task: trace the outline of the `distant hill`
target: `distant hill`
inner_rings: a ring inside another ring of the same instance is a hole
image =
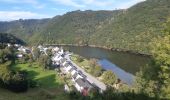
[[[15,35],[16,36],[21,38],[25,40],[29,38],[35,33],[40,32],[45,25],[45,23],[47,23],[49,19],[40,19],[42,20],[35,19],[31,19],[25,20],[19,19],[21,20],[17,20],[8,22],[3,21],[5,22],[0,22],[0,32],[3,33],[10,33]]]
[[[128,9],[123,10],[107,11],[93,11],[89,10],[85,11],[77,11],[69,12],[61,16],[57,16],[53,18],[49,19],[35,20],[20,20],[9,22],[0,22],[0,32],[5,32],[12,33],[21,38],[25,40],[29,43],[48,43],[69,44],[90,45],[103,46],[109,48],[117,48],[127,50],[136,51],[142,53],[149,53],[149,42],[154,38],[161,35],[165,35],[162,33],[163,27],[163,23],[165,23],[167,19],[170,15],[170,0],[147,0],[144,2],[139,3]]]
[[[11,34],[5,33],[0,33],[0,43],[7,43],[16,44],[20,44],[25,45],[25,42],[22,40],[18,38]]]

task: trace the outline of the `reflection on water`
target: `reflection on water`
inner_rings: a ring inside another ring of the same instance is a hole
[[[105,69],[108,70],[112,70],[117,77],[123,81],[123,82],[129,84],[127,85],[132,85],[133,83],[134,76],[131,74],[127,72],[126,72],[120,68],[118,67],[114,64],[105,59],[102,59],[101,61],[100,59],[98,63]]]

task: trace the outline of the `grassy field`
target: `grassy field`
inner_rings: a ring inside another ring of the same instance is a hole
[[[28,92],[22,93],[14,93],[10,91],[2,89],[0,89],[0,100],[69,100],[69,99],[68,95],[65,94],[63,89],[64,89],[63,85],[64,83],[62,78],[56,74],[56,72],[52,70],[43,70],[38,64],[34,63],[31,67],[30,64],[17,64],[12,67],[16,70],[26,70],[28,73],[28,78],[35,80],[37,82],[38,82],[39,87],[35,88],[32,88],[27,91]]]
[[[38,67],[38,64],[35,63],[30,66],[29,64],[17,64],[13,66],[15,68],[13,69],[20,70],[26,70],[28,73],[28,78],[35,80],[40,86],[40,87],[47,88],[54,88],[59,86],[63,84],[63,80],[58,76],[54,70],[46,70],[42,69],[39,65]]]
[[[84,70],[88,72],[89,70],[88,69],[90,68],[89,64],[89,60],[84,58],[82,62],[78,62],[77,59],[79,55],[74,54],[71,56],[71,60],[79,66],[83,68],[84,69],[86,69]]]

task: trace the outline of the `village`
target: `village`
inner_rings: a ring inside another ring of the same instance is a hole
[[[62,76],[66,75],[70,75],[70,80],[68,81],[72,81],[73,86],[77,89],[76,90],[84,95],[88,95],[88,93],[91,89],[95,89],[99,91],[101,93],[106,90],[106,85],[102,82],[97,79],[93,76],[88,73],[83,69],[74,63],[70,58],[70,56],[73,54],[67,51],[64,51],[64,49],[62,47],[60,48],[56,46],[54,47],[51,46],[47,47],[39,45],[39,46],[36,47],[37,49],[38,48],[41,53],[45,55],[48,55],[47,50],[50,49],[52,53],[52,57],[51,58],[52,62],[52,66],[53,66],[55,71]],[[23,55],[30,54],[30,52],[33,56],[34,57],[33,49],[35,49],[35,48],[35,47],[29,48],[24,46],[18,45],[20,44],[17,44],[13,45],[19,51],[17,55],[16,55],[19,59],[23,59],[21,58],[25,56]],[[69,92],[71,91],[69,86],[67,85],[69,84],[65,84],[64,86],[64,90],[67,92]],[[12,45],[8,44],[8,47],[12,46]]]
[[[71,76],[71,80],[73,83],[73,84],[77,90],[78,91],[81,93],[86,93],[92,89],[93,88],[97,89],[102,93],[105,89],[106,91],[106,85],[102,82],[101,82],[91,75],[87,73],[81,68],[73,62],[70,59],[70,57],[71,53],[67,51],[65,53],[62,47],[61,48],[57,47],[48,47],[51,48],[52,48],[52,55],[53,55],[51,59],[52,59],[53,65],[54,65],[56,70],[61,70],[62,75],[70,74]],[[44,52],[44,54],[47,54],[46,51],[48,48],[41,46],[39,46],[37,47],[41,50],[40,51]],[[66,84],[65,87],[64,87],[66,91],[70,91],[68,86]]]
[[[61,47],[57,46],[44,46],[40,45],[36,46],[28,47],[17,44],[11,45],[12,44],[7,44],[8,47],[14,46],[13,47],[17,48],[17,58],[20,59],[24,58],[24,56],[30,54],[34,57],[35,57],[35,55],[33,51],[36,49],[43,55],[47,56],[49,55],[48,50],[51,52],[50,60],[51,58],[52,63],[51,67],[53,67],[52,71],[53,70],[60,76],[64,78],[65,82],[64,88],[63,86],[64,91],[68,92],[72,91],[72,87],[74,86],[75,90],[84,95],[85,96],[87,96],[89,91],[94,89],[101,93],[102,93],[107,89],[108,85],[109,84],[105,84],[104,81],[99,80],[98,78],[93,75],[89,73],[85,69],[78,65],[73,61],[72,61],[71,57],[73,54],[74,53],[65,50]],[[118,83],[114,83],[111,87],[112,87],[118,90],[121,84],[121,80],[118,80]],[[71,85],[69,84],[70,82],[71,84]],[[107,80],[109,80],[108,78]]]

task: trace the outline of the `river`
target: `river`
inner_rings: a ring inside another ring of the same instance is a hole
[[[63,48],[81,56],[82,56],[88,59],[93,58],[95,58],[99,60],[99,62],[98,62],[104,69],[108,70],[112,70],[117,76],[119,78],[124,81],[124,82],[128,84],[132,84],[133,82],[134,77],[135,73],[139,71],[142,66],[144,66],[149,63],[150,59],[149,57],[145,56],[138,55],[129,53],[123,52],[112,51],[104,49],[91,47],[86,47],[68,46],[62,46]]]

